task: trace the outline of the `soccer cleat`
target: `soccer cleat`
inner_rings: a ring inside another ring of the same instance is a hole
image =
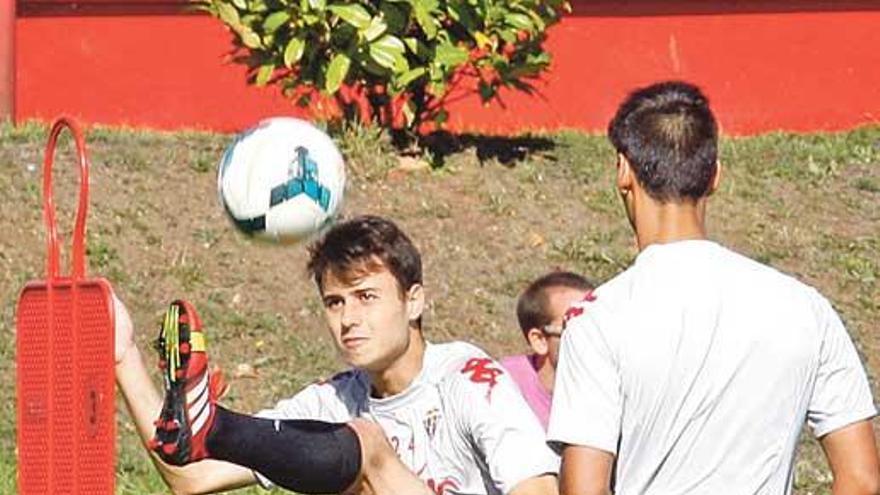
[[[182,300],[172,302],[165,314],[156,346],[159,356],[159,366],[162,371],[165,393],[164,403],[159,417],[155,422],[155,434],[149,446],[166,463],[180,466],[209,457],[206,446],[207,435],[213,423],[217,400],[225,390],[221,373],[209,373],[204,333],[200,319],[191,304]]]

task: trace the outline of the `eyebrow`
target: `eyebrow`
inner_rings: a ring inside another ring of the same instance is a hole
[[[377,292],[381,290],[377,287],[369,286],[365,287],[364,287],[353,290],[355,294],[362,294],[368,292]]]
[[[357,288],[351,290],[351,292],[358,295],[363,294],[369,292],[381,292],[381,289],[377,286],[371,285]],[[345,296],[341,293],[332,292],[334,293],[324,294],[321,299],[333,298],[334,297],[340,298]],[[345,290],[342,291],[345,292]]]

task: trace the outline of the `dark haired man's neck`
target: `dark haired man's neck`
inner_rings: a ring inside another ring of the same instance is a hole
[[[422,370],[426,345],[420,330],[411,331],[411,339],[407,350],[385,368],[377,371],[368,370],[372,385],[371,396],[378,398],[384,398],[399,394],[408,388]]]
[[[643,202],[635,213],[634,223],[639,251],[643,250],[653,244],[665,244],[680,241],[706,239],[705,217],[706,197],[697,201],[667,202],[661,202],[652,200]]]

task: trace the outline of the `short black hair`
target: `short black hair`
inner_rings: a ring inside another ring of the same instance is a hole
[[[653,198],[662,201],[696,200],[707,195],[717,168],[717,124],[706,97],[696,85],[680,81],[669,81],[655,84],[635,90],[623,102],[609,125],[608,132],[610,140],[618,152],[624,155],[634,169],[638,182]]]
[[[356,217],[336,225],[329,229],[324,236],[309,248],[310,258],[307,267],[318,286],[319,290],[323,290],[324,277],[329,271],[342,280],[350,280],[360,275],[383,267],[389,270],[397,281],[402,295],[414,285],[422,283],[422,266],[420,253],[404,232],[390,220],[377,216],[365,215]]]
[[[569,288],[587,291],[594,289],[594,285],[587,279],[581,275],[567,271],[554,271],[540,277],[531,283],[519,297],[516,309],[520,329],[525,333],[532,328],[542,328],[551,323],[553,318],[549,313],[549,290],[557,288]]]

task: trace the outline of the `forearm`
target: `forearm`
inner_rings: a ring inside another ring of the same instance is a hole
[[[117,385],[125,401],[132,420],[135,424],[139,436],[143,444],[147,445],[154,433],[154,421],[159,415],[163,403],[158,389],[153,382],[149,374],[139,349],[132,345],[126,352],[122,359],[116,366],[115,370]]]

